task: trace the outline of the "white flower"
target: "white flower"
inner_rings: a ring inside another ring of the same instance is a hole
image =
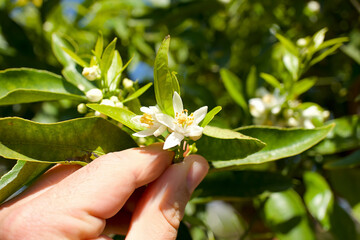
[[[163,149],[168,149],[177,145],[179,145],[186,136],[195,141],[201,137],[203,130],[203,128],[197,125],[206,117],[208,107],[206,106],[202,107],[189,115],[187,110],[183,108],[183,104],[181,98],[177,92],[174,92],[173,99],[173,107],[175,116],[174,118],[166,114],[161,113],[156,115],[157,120],[164,125],[167,126],[172,133],[168,136],[165,142]]]
[[[95,88],[90,90],[86,93],[86,96],[90,102],[96,102],[100,101],[103,97],[102,91],[99,89]]]
[[[311,106],[302,111],[303,125],[304,127],[308,129],[312,129],[316,127],[313,121],[314,120],[319,122],[323,122],[328,118],[330,114],[329,111],[324,111],[316,106]]]
[[[266,109],[265,110],[265,106],[261,98],[253,98],[249,100],[250,110],[251,115],[256,118],[257,118],[263,115]]]
[[[82,75],[87,79],[90,81],[93,81],[101,78],[101,73],[100,69],[98,65],[96,65],[89,67],[85,67],[82,72]]]
[[[139,115],[132,118],[132,121],[147,129],[133,134],[133,136],[140,137],[145,137],[153,135],[156,137],[160,135],[165,131],[166,131],[167,127],[162,124],[157,120],[156,115],[158,114],[162,114],[161,111],[158,106],[152,106],[148,107],[141,107],[140,110],[144,113],[143,115]]]

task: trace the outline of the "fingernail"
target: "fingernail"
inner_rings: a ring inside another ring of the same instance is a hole
[[[195,158],[188,172],[187,177],[187,186],[190,193],[192,193],[204,178],[208,172],[209,166],[206,160],[200,156],[196,155],[193,155],[188,157],[188,158],[192,157]]]

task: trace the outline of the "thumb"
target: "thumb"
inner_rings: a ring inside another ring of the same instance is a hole
[[[192,193],[201,181],[206,175],[209,168],[207,161],[202,157],[198,155],[192,155],[185,158],[183,162],[171,165],[161,176],[148,187],[138,204],[132,218],[129,231],[126,238],[127,240],[136,239],[152,239],[175,240],[177,235],[177,230],[184,213],[185,206],[189,200]]]

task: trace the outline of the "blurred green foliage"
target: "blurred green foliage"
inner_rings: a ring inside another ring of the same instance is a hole
[[[139,82],[140,86],[154,80],[152,70],[157,49],[165,36],[171,34],[169,68],[177,72],[183,97],[191,111],[205,104],[211,109],[219,105],[224,108],[211,124],[221,127],[234,128],[251,124],[251,118],[246,105],[247,101],[255,91],[256,86],[271,89],[271,80],[265,81],[263,72],[270,74],[277,79],[286,79],[289,75],[283,63],[281,52],[282,46],[277,37],[278,33],[295,43],[300,39],[312,36],[321,29],[327,28],[326,39],[348,37],[349,41],[333,54],[309,68],[302,78],[316,76],[317,80],[314,86],[298,98],[303,102],[312,102],[331,112],[330,118],[339,124],[333,135],[316,148],[310,150],[305,154],[250,168],[250,170],[265,170],[279,173],[293,180],[296,191],[292,190],[258,198],[237,199],[233,205],[237,210],[237,217],[245,230],[241,230],[242,238],[237,231],[234,238],[216,238],[221,239],[271,239],[276,236],[280,239],[286,239],[286,231],[300,222],[309,239],[313,239],[313,230],[318,239],[356,239],[353,221],[359,224],[359,204],[358,189],[351,184],[359,181],[358,160],[353,159],[350,164],[328,164],[333,161],[344,159],[359,147],[359,119],[356,115],[360,115],[360,9],[358,0],[297,1],[285,0],[262,1],[258,0],[45,0],[0,0],[0,69],[27,67],[45,70],[60,74],[63,67],[53,52],[52,39],[55,34],[65,40],[82,59],[90,59],[89,55],[95,44],[100,31],[104,37],[104,46],[117,37],[116,47],[125,63],[134,58],[123,75]],[[76,103],[63,100],[56,102],[34,103],[0,107],[0,117],[18,116],[40,122],[55,122],[82,116],[76,112]],[[204,220],[205,207],[188,205],[186,221],[195,227],[190,230],[194,239],[215,238],[213,231],[189,216],[195,216]],[[328,191],[332,202],[326,210],[330,215],[326,217],[317,212],[309,220],[306,215],[310,215],[318,208],[311,197]],[[234,99],[219,73],[224,68],[222,75],[232,76],[230,81],[238,83],[236,90],[241,91],[249,98]],[[140,99],[144,106],[155,105],[153,91],[147,91]],[[343,231],[334,227],[340,218],[352,223]],[[277,216],[274,209],[285,211],[285,207],[293,210],[288,212],[289,216]],[[352,148],[339,147],[351,134]],[[308,171],[316,171],[325,177],[309,175]],[[328,234],[321,228],[321,224],[333,232]],[[310,212],[305,211],[306,204],[312,206]],[[300,198],[306,192],[305,205]],[[320,184],[311,186],[312,178]],[[341,170],[336,170],[337,165],[341,166]],[[287,204],[279,204],[280,199]]]

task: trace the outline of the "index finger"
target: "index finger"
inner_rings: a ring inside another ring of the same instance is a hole
[[[102,156],[72,174],[48,191],[44,193],[43,200],[56,206],[62,206],[66,203],[66,211],[70,210],[83,210],[93,216],[105,219],[112,217],[120,210],[135,189],[151,182],[158,178],[171,163],[173,156],[173,152],[162,150],[162,145],[155,144],[147,147],[130,149],[119,152],[112,153]]]

